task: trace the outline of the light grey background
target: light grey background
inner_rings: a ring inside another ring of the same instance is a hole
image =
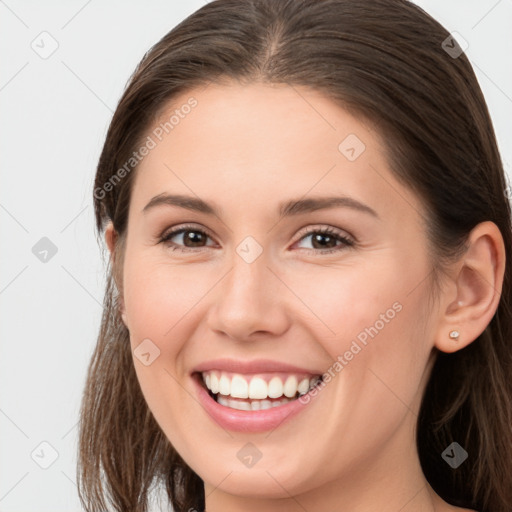
[[[104,1],[0,1],[0,153],[1,157],[0,214],[1,239],[0,254],[0,512],[81,511],[76,491],[77,416],[87,368],[99,328],[104,282],[104,267],[94,230],[92,191],[95,169],[111,115],[132,71],[147,50],[182,19],[206,3],[202,0]],[[508,175],[512,175],[512,0],[424,0],[416,2],[451,31],[457,31],[469,44],[467,51],[488,103]],[[44,247],[32,249],[44,236],[51,240],[58,252],[45,254]],[[58,44],[55,53],[48,54]]]

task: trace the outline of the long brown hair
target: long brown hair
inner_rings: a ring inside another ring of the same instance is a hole
[[[405,0],[213,0],[180,23],[147,52],[133,74],[113,116],[97,168],[94,197],[97,231],[100,236],[110,219],[118,236],[113,267],[109,261],[103,316],[97,345],[90,364],[81,409],[78,474],[79,496],[87,512],[105,511],[108,505],[118,511],[146,511],[154,489],[164,488],[175,511],[204,510],[205,502],[203,482],[179,456],[157,424],[144,399],[135,374],[127,330],[120,318],[118,303],[123,284],[119,278],[132,184],[137,165],[127,169],[126,164],[162,111],[176,95],[227,78],[248,82],[280,83],[310,87],[378,128],[386,144],[387,158],[396,177],[419,195],[429,211],[428,233],[435,269],[442,271],[444,264],[458,254],[472,228],[482,221],[494,221],[503,235],[507,253],[505,275],[497,312],[481,336],[465,348],[451,354],[438,353],[422,402],[417,428],[417,445],[424,474],[436,492],[449,503],[488,512],[510,512],[512,508],[512,409],[511,210],[506,193],[507,184],[487,106],[470,63],[446,29],[417,6]],[[440,457],[444,449],[455,440],[470,452],[470,457],[455,470]]]

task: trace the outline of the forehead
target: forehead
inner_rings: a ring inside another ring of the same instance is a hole
[[[218,204],[233,202],[243,205],[267,204],[271,200],[304,196],[308,194],[335,193],[350,195],[365,202],[372,201],[375,209],[389,208],[395,201],[402,210],[410,210],[417,199],[394,180],[385,157],[383,141],[372,125],[352,115],[319,92],[297,86],[260,84],[245,85],[233,84],[225,85],[212,84],[175,96],[147,133],[154,146],[138,165],[133,199],[139,210],[155,195],[167,192],[194,194]]]

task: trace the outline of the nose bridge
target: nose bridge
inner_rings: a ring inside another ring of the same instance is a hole
[[[243,339],[255,331],[266,331],[274,333],[283,329],[286,323],[284,309],[280,304],[279,295],[279,282],[268,267],[270,263],[267,251],[253,237],[247,237],[236,248],[229,261],[230,268],[228,272],[219,284],[219,288],[209,312],[209,322],[212,329],[224,332],[234,338]]]
[[[237,307],[244,308],[249,305],[253,311],[262,307],[269,297],[268,294],[272,285],[269,278],[273,274],[268,270],[269,263],[267,255],[262,246],[251,237],[248,237],[238,245],[230,261],[231,266],[231,270],[226,277],[223,287],[221,300],[229,305],[229,308],[234,311]]]

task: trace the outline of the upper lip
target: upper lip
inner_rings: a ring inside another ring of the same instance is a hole
[[[203,372],[211,370],[216,370],[244,374],[271,372],[280,372],[304,374],[309,374],[314,376],[323,374],[321,372],[301,367],[282,362],[265,359],[257,359],[249,361],[240,360],[225,358],[205,361],[196,366],[192,372]]]

